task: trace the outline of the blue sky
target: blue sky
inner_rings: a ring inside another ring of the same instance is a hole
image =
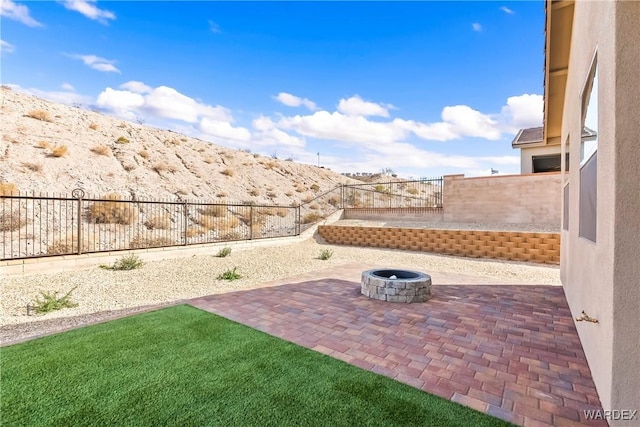
[[[2,83],[38,96],[102,111],[119,117],[177,131],[222,145],[314,164],[319,163],[338,172],[376,172],[389,167],[405,178],[455,173],[486,176],[492,168],[504,173],[519,173],[519,152],[509,144],[519,128],[542,125],[542,111],[544,3],[540,2],[270,2],[31,1],[2,0]]]

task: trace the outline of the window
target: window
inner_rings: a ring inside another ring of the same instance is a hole
[[[532,156],[532,169],[533,173],[548,172],[553,172],[561,170],[561,154],[552,155]]]
[[[579,215],[579,236],[596,243],[597,217],[597,160],[598,138],[598,94],[597,65],[595,57],[582,96],[582,121],[581,126],[582,130],[581,139],[579,183],[580,210]]]

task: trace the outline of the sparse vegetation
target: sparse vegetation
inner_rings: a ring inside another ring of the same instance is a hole
[[[142,150],[138,153],[142,158],[147,159],[148,159],[149,155],[149,154],[146,150]]]
[[[129,249],[147,248],[160,247],[171,246],[176,244],[176,242],[170,238],[162,236],[144,236],[138,235],[129,242]]]
[[[320,188],[318,184],[315,183],[310,186],[310,189],[316,192],[320,190]]]
[[[33,172],[41,172],[42,170],[43,165],[39,163],[29,162],[22,162],[22,166]]]
[[[277,164],[277,163],[273,161],[269,161],[263,164],[265,169],[270,170],[274,168]]]
[[[324,216],[316,212],[312,212],[305,214],[301,220],[302,223],[305,224],[315,223],[325,218],[324,217]]]
[[[59,145],[51,148],[50,154],[50,157],[58,158],[66,156],[68,153],[68,147],[65,145]]]
[[[167,171],[167,164],[163,161],[159,161],[153,165],[152,169],[159,174],[163,174],[161,173]]]
[[[110,152],[110,148],[106,145],[97,145],[90,148],[90,151],[97,155],[108,156]]]
[[[113,265],[109,266],[105,265],[100,265],[100,268],[111,270],[126,271],[140,268],[145,264],[137,255],[133,254],[129,254],[122,257],[115,261]]]
[[[0,211],[0,231],[16,231],[27,225],[27,220],[20,214],[20,210],[16,209],[12,211]]]
[[[235,173],[233,169],[229,168],[227,168],[220,172],[223,174],[223,175],[231,177],[234,176]]]
[[[214,161],[213,160],[211,157],[205,157],[204,160],[205,163],[210,164]]]
[[[411,187],[407,189],[407,192],[410,194],[414,195],[419,193],[419,190],[414,187]]]
[[[151,230],[156,229],[161,229],[163,230],[170,229],[171,225],[171,220],[167,213],[160,215],[156,215],[147,219],[144,223],[145,227]]]
[[[333,251],[328,249],[325,249],[320,252],[319,259],[323,260],[327,260],[331,258],[332,257],[334,252]]]
[[[336,195],[333,195],[329,197],[328,202],[331,205],[335,207],[337,206],[340,201],[340,197]]]
[[[173,173],[177,172],[178,168],[178,167],[172,164],[171,164],[167,166],[167,171],[171,173]]]
[[[260,193],[259,189],[255,188],[254,188],[249,191],[249,195],[253,196],[255,197],[260,195]]]
[[[0,181],[0,195],[17,195],[19,191],[18,192],[18,188],[15,184],[11,183],[1,183]]]
[[[224,205],[209,205],[202,209],[201,212],[203,215],[215,217],[221,217],[227,214],[227,207]]]
[[[230,255],[232,251],[233,250],[229,247],[225,247],[221,249],[220,249],[218,253],[215,255],[218,257],[226,257]]]
[[[231,269],[224,272],[218,276],[218,279],[223,280],[227,280],[231,281],[239,279],[242,277],[238,272],[237,274],[237,267],[234,267],[231,271]]]
[[[91,222],[99,224],[102,223],[107,223],[129,225],[133,223],[137,216],[137,210],[132,203],[120,201],[121,197],[117,194],[113,193],[106,196],[107,201],[94,202],[87,209],[87,219]]]
[[[312,202],[310,201],[314,200],[314,196],[312,195],[307,195],[302,198],[302,201],[305,203]]]
[[[45,149],[47,149],[52,145],[47,141],[42,140],[37,143],[36,144],[36,148]]]
[[[44,110],[31,110],[25,115],[28,117],[42,121],[49,122],[53,121],[49,112]]]
[[[116,138],[116,143],[122,144],[126,144],[130,143],[129,139],[123,136],[122,136],[117,139]]]
[[[310,205],[309,208],[313,210],[317,210],[320,209],[320,205],[316,203],[314,203]]]
[[[192,226],[186,229],[186,238],[190,238],[202,235],[206,233],[206,230],[199,226]]]
[[[89,126],[89,128],[93,130],[97,130],[99,126],[99,125],[95,123],[91,123]]]
[[[47,247],[47,254],[52,255],[77,254],[78,250],[78,241],[77,234],[73,231],[68,231],[68,233],[64,239],[57,238]],[[83,253],[89,252],[90,249],[94,246],[91,238],[84,239],[81,243],[81,249]]]
[[[78,304],[71,301],[71,294],[78,286],[71,288],[64,296],[58,296],[59,293],[56,291],[52,293],[48,292],[41,292],[40,297],[36,297],[35,301],[29,306],[38,314],[43,314],[58,310],[65,308],[72,308],[78,306]]]

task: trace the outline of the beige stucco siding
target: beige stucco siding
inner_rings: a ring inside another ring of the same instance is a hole
[[[570,137],[569,208],[569,231],[562,231],[561,276],[569,305],[575,318],[583,311],[598,319],[600,323],[576,322],[577,327],[604,409],[640,409],[640,358],[638,354],[640,343],[638,322],[640,298],[640,228],[640,204],[638,199],[640,160],[637,143],[640,132],[637,73],[640,68],[637,26],[640,21],[640,2],[575,2],[572,42],[563,117],[562,140]],[[597,217],[596,244],[579,236],[579,175],[581,120],[581,96],[596,50],[598,69],[598,102]]]
[[[443,205],[444,210],[443,221],[462,222],[493,222],[531,224],[560,224],[561,194],[561,173],[540,173],[527,175],[513,175],[467,178],[462,175],[444,176]]]

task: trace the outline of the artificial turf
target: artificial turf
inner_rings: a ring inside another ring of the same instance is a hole
[[[182,305],[104,323],[7,347],[1,349],[0,424],[8,426],[203,426],[207,425],[240,426],[501,426],[507,423],[406,385],[192,307]]]

